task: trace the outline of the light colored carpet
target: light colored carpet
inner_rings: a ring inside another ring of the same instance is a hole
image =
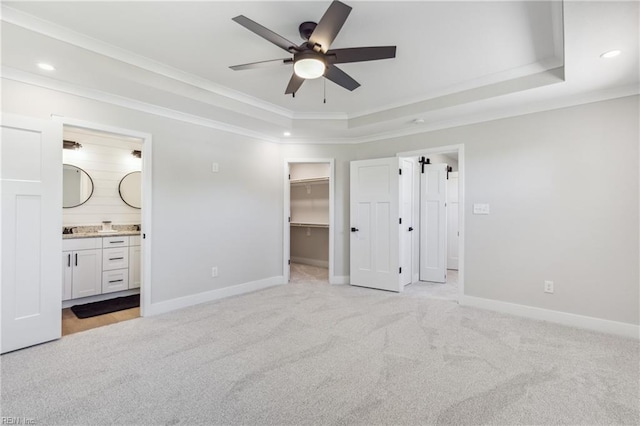
[[[639,424],[639,342],[460,306],[453,302],[347,286],[333,286],[315,281],[294,283],[150,318],[139,318],[71,335],[57,341],[2,356],[2,416],[27,417],[43,425],[72,424],[279,424],[413,424]]]
[[[447,283],[439,283],[418,281],[404,287],[404,292],[416,296],[446,300],[452,300],[457,301],[459,296],[458,291],[458,271],[454,270],[447,270]]]

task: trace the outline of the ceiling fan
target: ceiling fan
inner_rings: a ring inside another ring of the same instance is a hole
[[[352,91],[361,85],[335,65],[337,64],[395,58],[396,46],[359,47],[355,48],[329,49],[331,44],[334,40],[344,24],[352,8],[339,1],[333,1],[318,23],[312,22],[304,22],[299,25],[299,32],[304,42],[298,45],[242,15],[233,18],[234,21],[286,51],[293,54],[293,58],[288,58],[264,61],[232,66],[230,68],[234,70],[242,70],[289,64],[293,64],[294,71],[285,92],[294,96],[306,79],[313,79],[323,76],[348,90]]]

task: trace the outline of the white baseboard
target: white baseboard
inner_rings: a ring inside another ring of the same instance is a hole
[[[291,262],[319,267],[328,268],[329,266],[328,261],[319,260],[315,259],[298,257],[291,257]]]
[[[640,326],[633,324],[614,321],[551,310],[523,305],[500,301],[469,296],[464,295],[459,302],[462,305],[480,308],[489,310],[533,319],[546,321],[579,328],[622,336],[636,339],[640,339]]]
[[[231,286],[191,295],[157,303],[153,303],[146,307],[145,316],[156,315],[211,301],[247,293],[275,286],[284,284],[284,276],[276,276],[268,278]]]
[[[350,276],[332,276],[334,277],[330,277],[330,284],[337,285],[351,284],[350,283]]]
[[[130,289],[117,292],[101,294],[77,299],[73,299],[62,301],[62,309],[68,308],[72,306],[90,303],[128,296],[136,294],[140,294],[140,288],[136,288],[134,289]]]

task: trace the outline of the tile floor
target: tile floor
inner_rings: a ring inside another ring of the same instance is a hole
[[[97,316],[83,319],[77,318],[70,308],[66,308],[62,310],[62,336],[84,331],[91,329],[132,319],[140,316],[140,307],[125,310]]]

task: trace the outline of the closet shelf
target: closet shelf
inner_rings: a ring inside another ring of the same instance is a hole
[[[290,181],[291,185],[300,185],[313,184],[317,184],[328,183],[329,181],[329,177],[318,177],[316,178],[298,179],[294,179]]]
[[[290,226],[297,227],[318,228],[329,228],[329,224],[317,223],[308,223],[296,222],[292,222],[291,221]]]

